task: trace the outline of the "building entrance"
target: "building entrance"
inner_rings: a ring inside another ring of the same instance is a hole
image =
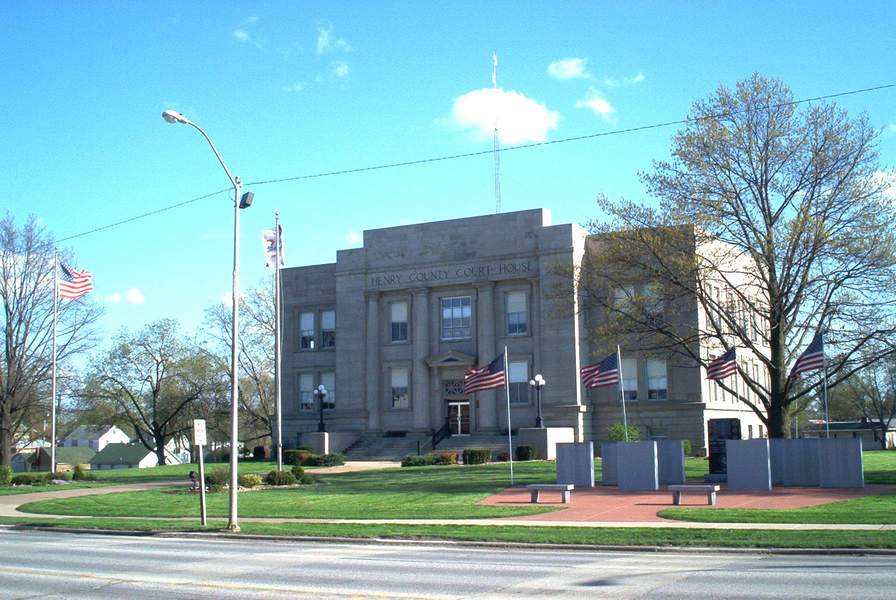
[[[470,401],[448,401],[448,425],[452,435],[470,435]]]

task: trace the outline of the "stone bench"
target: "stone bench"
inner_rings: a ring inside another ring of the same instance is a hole
[[[673,505],[681,505],[681,497],[682,493],[707,493],[708,505],[716,505],[716,494],[720,489],[720,485],[706,484],[680,484],[678,485],[669,485],[667,489],[673,493]]]
[[[564,504],[569,504],[571,491],[574,489],[574,484],[531,484],[526,486],[531,494],[531,503],[538,503],[540,498],[540,491],[554,491],[562,493],[562,500]]]

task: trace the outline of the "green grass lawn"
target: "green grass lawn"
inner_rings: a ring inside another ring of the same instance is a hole
[[[190,463],[186,464],[168,465],[139,469],[141,468],[98,470],[90,472],[97,476],[97,481],[113,483],[137,483],[157,481],[182,480],[187,482],[190,470],[198,472],[198,464]],[[240,461],[238,466],[239,474],[254,473],[263,474],[276,469],[276,463],[268,461]],[[229,463],[205,463],[206,473],[213,470],[222,469],[229,470]]]
[[[599,528],[541,527],[453,525],[433,526],[390,524],[323,524],[293,523],[281,524],[253,523],[242,521],[242,534],[318,537],[418,539],[589,545],[640,546],[693,546],[756,548],[896,548],[896,531],[829,531],[821,530],[787,531],[646,528]],[[226,521],[212,520],[206,528],[199,526],[198,522],[96,519],[49,519],[37,517],[0,518],[0,524],[57,528],[103,529],[137,531],[216,531],[225,528]]]
[[[103,487],[105,484],[97,482],[73,482],[63,485],[54,485],[50,484],[46,485],[24,486],[0,486],[0,496],[24,494],[43,492],[54,492],[80,488]]]
[[[846,523],[869,524],[896,524],[896,493],[877,496],[871,496],[821,505],[786,510],[764,509],[710,508],[668,508],[658,514],[663,517],[678,520],[698,522],[765,523],[774,523],[841,524]]]
[[[240,493],[239,510],[241,517],[362,518],[481,518],[531,514],[556,510],[545,506],[477,506],[477,502],[509,485],[508,466],[505,462],[488,465],[408,468],[315,476],[317,483],[299,488],[273,489]],[[134,517],[160,517],[193,516],[197,512],[198,497],[183,490],[162,489],[149,491],[121,493],[28,503],[19,509],[27,512],[53,514]],[[515,464],[516,484],[556,481],[554,462],[532,461]],[[218,493],[207,496],[209,516],[226,516],[228,508],[228,493]]]

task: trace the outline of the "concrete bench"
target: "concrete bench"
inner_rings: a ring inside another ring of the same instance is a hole
[[[707,493],[708,505],[716,505],[716,494],[720,489],[720,485],[706,484],[681,484],[679,485],[669,485],[668,490],[673,492],[673,505],[681,505],[681,497],[682,493]]]
[[[554,491],[562,493],[562,500],[564,504],[570,503],[570,493],[574,488],[574,484],[531,484],[526,486],[531,494],[531,503],[538,503],[540,498],[540,491]]]

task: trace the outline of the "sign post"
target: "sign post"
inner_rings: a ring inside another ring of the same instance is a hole
[[[206,435],[206,423],[204,419],[193,419],[193,442],[198,454],[199,475],[200,485],[200,511],[201,525],[206,527],[207,523],[206,496],[206,486],[204,470],[204,454],[203,447],[207,444]]]

